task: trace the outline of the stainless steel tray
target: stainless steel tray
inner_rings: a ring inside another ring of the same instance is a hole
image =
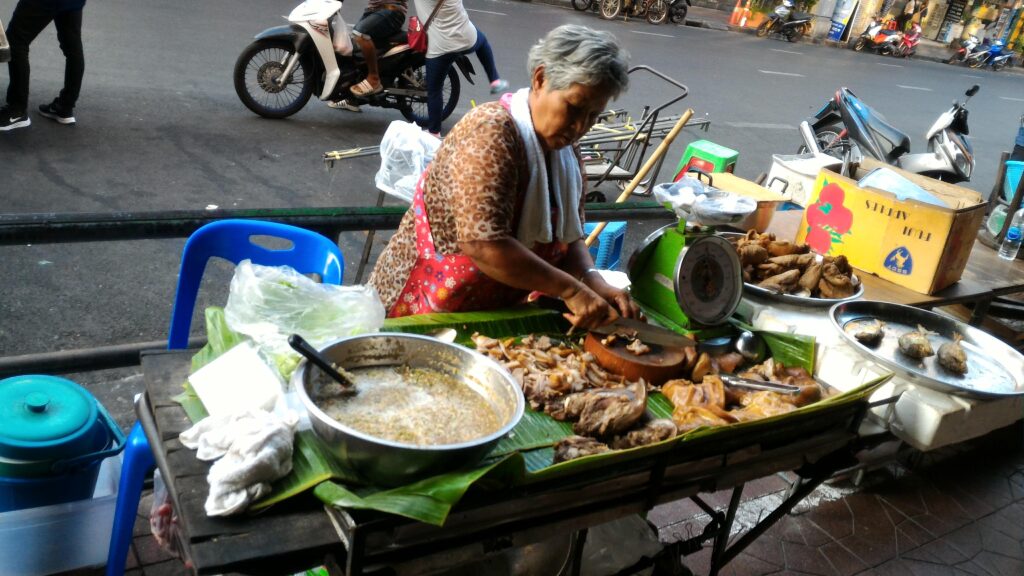
[[[755,284],[744,282],[744,289],[747,293],[756,295],[763,298],[778,301],[790,305],[808,307],[825,307],[832,306],[838,303],[856,300],[862,297],[864,293],[864,287],[858,276],[854,273],[852,278],[859,283],[853,295],[842,299],[811,297],[807,297],[780,293],[760,287]],[[728,232],[719,232],[718,235],[729,240],[746,235],[742,233]],[[822,260],[822,255],[816,255],[818,261]]]
[[[877,301],[858,301],[837,304],[831,308],[829,315],[833,325],[852,347],[865,356],[887,367],[911,381],[941,391],[965,396],[992,397],[1024,395],[1024,357],[1005,343],[982,331],[957,320],[926,310],[909,306]],[[898,348],[898,337],[906,332],[917,329],[919,325],[936,334],[928,337],[936,355],[940,345],[952,341],[954,332],[962,335],[961,345],[966,350],[968,361],[968,372],[961,376],[952,373],[939,366],[937,355],[919,360],[904,355]],[[883,340],[874,348],[862,344],[846,331],[848,326],[878,320],[885,323]]]

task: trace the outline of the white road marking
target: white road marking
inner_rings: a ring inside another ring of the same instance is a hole
[[[803,55],[803,53],[801,52],[792,51],[772,48],[771,51],[783,53],[799,55]]]
[[[1004,100],[1018,102],[1024,102],[1024,99],[1018,98],[1000,96],[999,98]]]
[[[770,123],[738,122],[724,122],[725,125],[735,128],[752,129],[788,130],[794,130],[795,126],[786,124]]]
[[[795,77],[805,77],[803,74],[784,72],[765,70],[758,70],[760,73],[772,75],[779,75]]]
[[[913,86],[901,85],[896,85],[900,88],[911,90],[926,91],[932,91],[932,89],[930,88]]]
[[[675,38],[674,36],[665,34],[655,33],[650,32],[636,31],[634,29],[633,33],[637,34],[655,36],[669,38]]]
[[[475,9],[470,8],[466,8],[467,11],[471,12],[475,12],[488,14],[502,16],[507,16],[507,14],[505,13],[491,11]]]
[[[975,75],[965,74],[961,74],[961,76],[962,76],[975,79],[982,79],[985,77]]]
[[[885,63],[877,63],[878,65],[890,67],[895,67],[900,68],[904,67],[902,65]]]

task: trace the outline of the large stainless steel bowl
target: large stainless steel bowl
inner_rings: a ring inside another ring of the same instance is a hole
[[[328,379],[303,359],[292,376],[292,383],[308,413],[314,432],[338,458],[368,480],[380,485],[397,486],[476,462],[519,422],[524,412],[524,399],[519,387],[508,371],[494,361],[475,351],[426,336],[391,333],[375,333],[345,338],[331,343],[320,352],[334,363],[346,369],[376,366],[406,365],[412,368],[427,368],[436,370],[456,378],[479,393],[490,403],[502,425],[493,433],[471,441],[455,444],[423,446],[402,443],[374,437],[338,422],[321,410],[312,399],[319,396],[317,387]]]

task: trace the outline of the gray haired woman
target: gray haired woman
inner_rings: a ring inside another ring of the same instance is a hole
[[[529,51],[530,87],[469,111],[446,137],[417,188],[412,205],[376,265],[369,282],[376,287],[391,317],[437,312],[448,312],[503,308],[523,301],[531,290],[564,300],[567,319],[578,327],[591,328],[611,322],[621,315],[636,318],[640,312],[627,293],[606,283],[594,270],[592,259],[583,240],[583,205],[585,182],[577,144],[611,100],[627,88],[627,56],[611,34],[576,25],[565,25],[551,31]]]

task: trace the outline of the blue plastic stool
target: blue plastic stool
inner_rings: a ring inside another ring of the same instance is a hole
[[[205,225],[191,235],[184,246],[168,341],[168,349],[187,349],[192,315],[202,276],[210,257],[219,257],[236,263],[249,258],[255,264],[270,266],[288,265],[303,274],[319,273],[322,283],[340,285],[343,279],[344,261],[339,248],[334,242],[319,234],[297,227],[271,222],[251,220],[222,220]],[[145,477],[156,465],[143,429],[138,421],[134,424],[126,443],[106,568],[106,576],[123,576],[124,570]],[[282,249],[270,249],[252,242],[253,235],[291,240],[292,246]]]
[[[1016,188],[1022,177],[1022,172],[1024,172],[1024,162],[1020,161],[1006,161],[1005,166],[1006,168],[1003,186],[1003,199],[1007,202],[1012,201]]]
[[[590,247],[590,252],[595,263],[595,268],[602,269],[615,270],[619,266],[627,227],[627,222],[608,222],[606,227],[598,237],[598,241]],[[597,223],[586,223],[584,227],[585,236],[589,235],[597,226]]]

